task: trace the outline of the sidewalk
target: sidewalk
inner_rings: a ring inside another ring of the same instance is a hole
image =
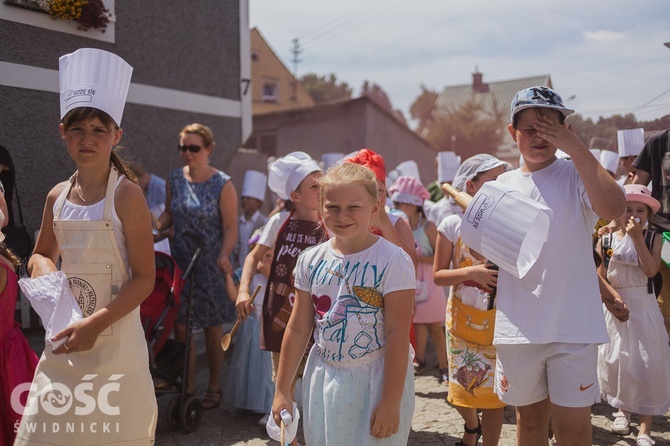
[[[202,423],[195,433],[175,432],[168,427],[166,419],[167,406],[173,395],[167,395],[158,399],[159,417],[156,433],[156,446],[243,446],[278,445],[270,440],[263,427],[258,426],[259,415],[255,414],[241,413],[235,416],[222,408],[203,412]],[[446,403],[446,387],[437,383],[437,370],[427,370],[423,375],[416,377],[415,386],[416,402],[411,434],[407,444],[424,446],[453,445],[459,441],[463,431],[463,422],[455,409]],[[592,412],[593,434],[593,444],[600,446],[630,446],[635,444],[635,435],[637,431],[637,418],[633,417],[631,434],[627,436],[618,436],[609,431],[613,409],[606,404],[595,404]],[[196,333],[197,350],[198,356],[197,362],[196,387],[201,398],[207,384],[208,376],[202,336]],[[505,411],[505,418],[499,446],[516,446],[516,432],[514,408],[508,407]],[[664,416],[654,418],[653,437],[657,446],[670,445],[670,412]],[[43,349],[43,332],[32,330],[26,334],[31,345],[39,354]],[[433,350],[430,346],[426,358],[428,365],[436,362]],[[303,445],[304,441],[299,431],[299,440]],[[226,368],[224,367],[223,378],[225,383]],[[229,349],[226,357],[231,357]]]

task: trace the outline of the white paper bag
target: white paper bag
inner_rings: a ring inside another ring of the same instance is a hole
[[[284,436],[284,440],[287,444],[292,442],[297,434],[300,417],[300,413],[297,404],[293,401],[293,416],[287,413],[282,417],[285,427]],[[271,412],[266,425],[266,430],[271,439],[278,441],[281,441],[281,430],[274,420],[274,414]]]
[[[492,181],[484,184],[473,198],[465,212],[461,226],[461,236],[464,242],[475,251],[481,254],[507,272],[518,278],[523,278],[538,258],[542,248],[548,237],[551,218],[553,214],[551,209],[498,182]]]
[[[53,342],[50,338],[76,321],[83,319],[82,312],[73,295],[66,275],[59,271],[58,271],[35,278],[26,278],[19,280],[19,286],[39,316],[45,329],[45,343],[55,349],[66,342],[68,338]]]

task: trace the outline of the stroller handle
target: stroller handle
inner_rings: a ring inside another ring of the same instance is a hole
[[[204,241],[200,235],[192,231],[188,230],[185,230],[181,233],[186,237],[188,237],[196,241],[198,245],[194,253],[188,266],[184,272],[183,277],[185,278],[189,276],[194,268],[201,253],[204,245]]]
[[[184,230],[182,234],[185,236],[190,238],[198,242],[199,247],[205,246],[204,245],[204,241],[200,235],[190,230]]]

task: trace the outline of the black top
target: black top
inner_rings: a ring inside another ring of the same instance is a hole
[[[670,231],[670,128],[669,129],[656,133],[649,138],[645,144],[641,152],[633,163],[633,166],[650,174],[652,185],[652,196],[660,202],[660,210],[656,214],[652,216],[651,222],[656,228],[657,232],[665,232]]]

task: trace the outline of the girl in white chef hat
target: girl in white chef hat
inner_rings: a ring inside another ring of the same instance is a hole
[[[153,289],[155,272],[151,217],[142,191],[115,150],[123,134],[120,124],[133,68],[117,55],[97,49],[84,48],[60,58],[61,136],[77,169],[70,179],[55,186],[48,194],[40,230],[28,267],[32,280],[47,282],[58,259],[85,318],[68,326],[48,341],[67,340],[55,349],[48,342],[37,368],[15,444],[89,445],[108,444],[153,444],[157,413],[156,400],[149,368],[147,347],[139,313],[139,305]],[[59,410],[45,404],[41,395],[57,387],[65,396],[69,392],[76,402]],[[86,384],[87,395],[81,396],[79,388],[82,384]],[[113,421],[113,428],[103,429],[103,423]]]

